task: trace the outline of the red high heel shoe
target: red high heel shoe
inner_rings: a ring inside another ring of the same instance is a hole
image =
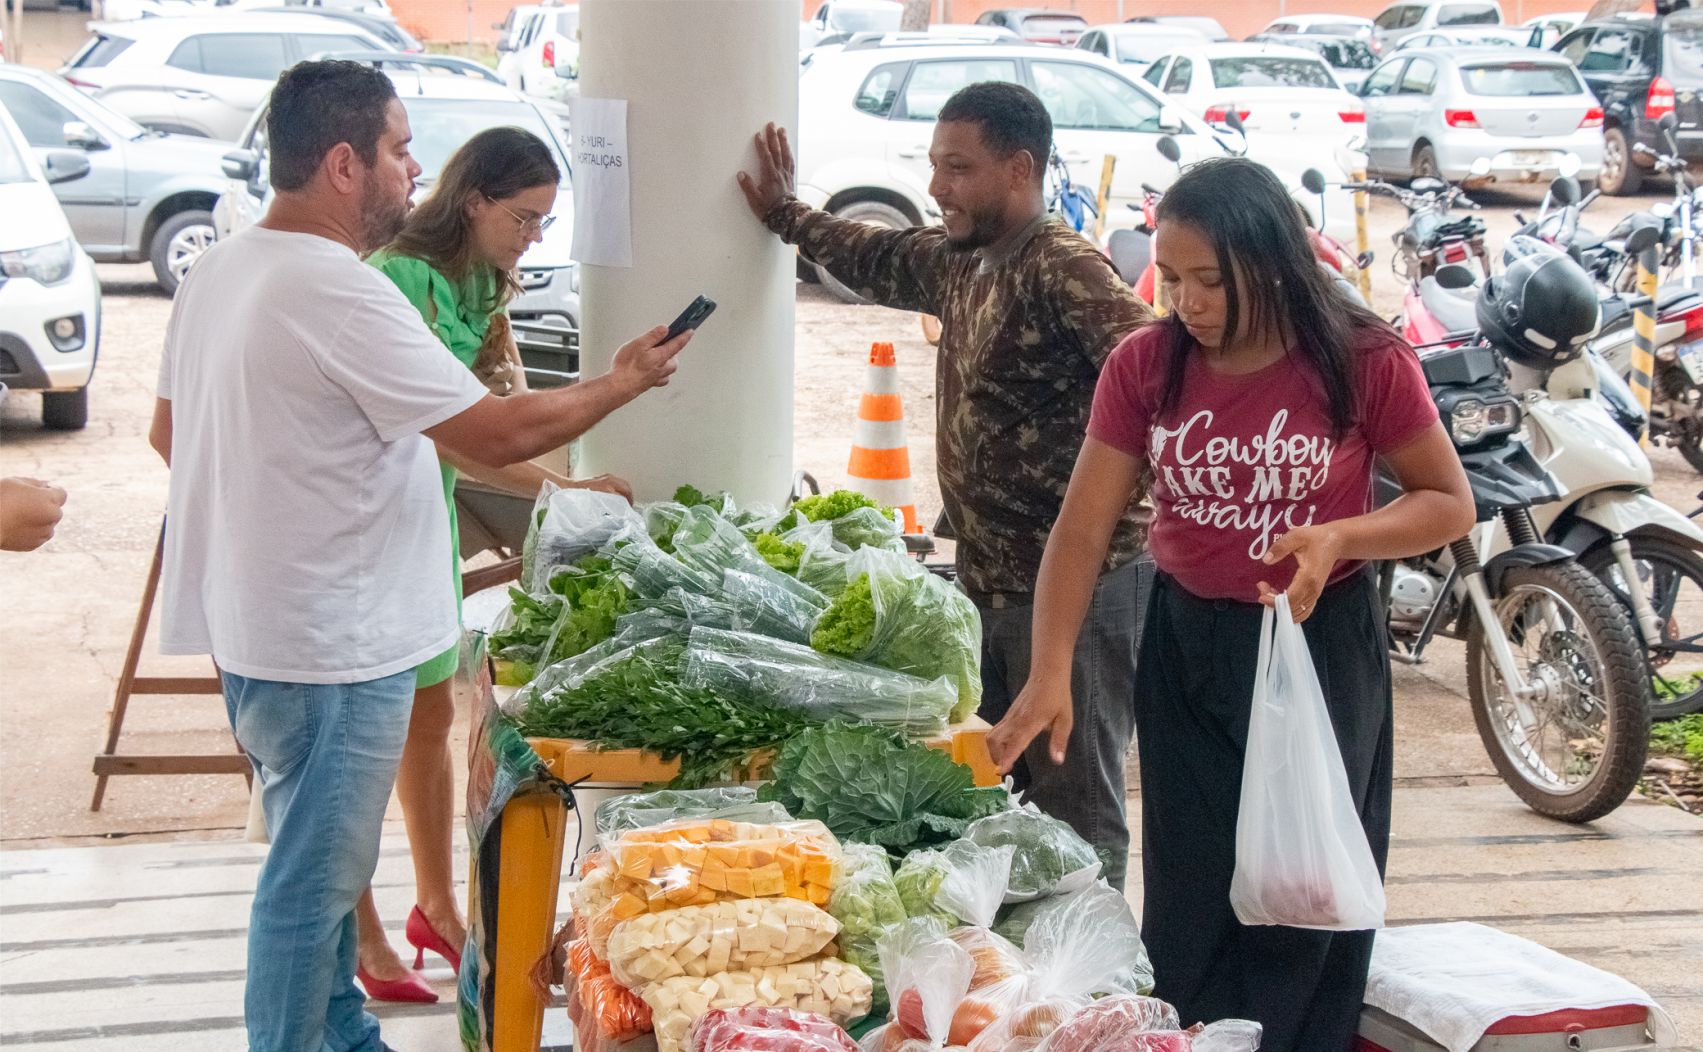
[[[429,950],[444,958],[458,974],[460,965],[460,952],[455,948],[434,929],[417,904],[407,919],[405,927],[405,939],[418,950],[414,966],[417,970],[423,966],[425,952]]]
[[[401,980],[380,980],[369,975],[364,968],[357,968],[356,978],[370,998],[381,1001],[411,1003],[435,1003],[440,999],[418,972],[411,971]]]

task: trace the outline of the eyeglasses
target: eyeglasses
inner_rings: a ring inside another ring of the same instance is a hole
[[[522,232],[528,234],[540,234],[551,226],[557,218],[553,215],[545,215],[528,220],[513,211],[499,201],[486,195],[488,200],[508,214],[519,224]]]

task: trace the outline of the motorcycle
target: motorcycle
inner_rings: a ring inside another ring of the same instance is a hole
[[[1648,687],[1627,615],[1608,589],[1565,549],[1543,542],[1533,512],[1561,498],[1561,486],[1522,439],[1522,403],[1506,388],[1504,358],[1494,346],[1478,343],[1420,348],[1426,378],[1472,487],[1479,524],[1469,535],[1425,556],[1382,564],[1380,573],[1394,660],[1418,665],[1437,635],[1465,640],[1469,695],[1479,735],[1502,779],[1535,811],[1567,822],[1587,822],[1610,812],[1626,799],[1643,771],[1649,726]],[[1400,485],[1386,474],[1377,481],[1382,501],[1399,495]],[[1493,554],[1493,537],[1500,531],[1514,542]]]
[[[1142,202],[1127,206],[1142,214],[1134,228],[1122,228],[1111,231],[1107,238],[1105,249],[1115,268],[1145,302],[1157,304],[1157,280],[1152,258],[1152,238],[1156,228],[1156,213],[1164,191],[1144,181]],[[1323,174],[1316,169],[1307,169],[1301,176],[1303,188],[1319,197],[1319,220],[1316,227],[1309,221],[1306,231],[1314,256],[1337,280],[1345,295],[1365,305],[1355,279],[1374,260],[1371,251],[1356,255],[1347,245],[1325,231],[1324,195],[1328,185]],[[1157,143],[1158,152],[1172,163],[1181,166],[1181,149],[1173,138],[1164,135]],[[1234,130],[1242,131],[1239,115],[1232,110],[1225,119]]]
[[[1655,300],[1654,367],[1648,425],[1651,444],[1675,448],[1696,471],[1703,472],[1703,295],[1696,290],[1691,203],[1694,192],[1682,176],[1676,175],[1677,206],[1667,218],[1648,211],[1628,216],[1604,239],[1579,225],[1578,214],[1596,198],[1595,192],[1581,200],[1576,182],[1566,178],[1555,180],[1537,221],[1524,225],[1510,244],[1522,236],[1536,238],[1571,254],[1602,286],[1602,329],[1592,348],[1619,376],[1630,377],[1635,336],[1634,321],[1637,310],[1650,302],[1632,288],[1637,256],[1654,245],[1665,246],[1665,270],[1685,283],[1660,285]],[[1679,159],[1663,155],[1657,169],[1667,171]],[[1560,206],[1551,210],[1552,199]]]
[[[1441,294],[1436,273],[1444,266],[1463,266],[1478,281],[1492,273],[1484,238],[1486,226],[1476,215],[1450,219],[1450,210],[1456,206],[1478,209],[1462,188],[1434,178],[1423,177],[1412,180],[1407,188],[1376,180],[1343,184],[1347,190],[1394,198],[1408,211],[1408,222],[1392,237],[1397,250],[1391,261],[1392,272],[1405,282],[1403,336],[1416,346],[1444,342],[1451,334],[1469,332],[1477,328],[1468,315],[1459,314],[1451,297]],[[1471,169],[1476,176],[1489,173],[1488,161],[1481,158]]]
[[[1623,379],[1588,345],[1577,357],[1540,369],[1517,360],[1507,361],[1508,389],[1520,399],[1532,452],[1564,489],[1561,499],[1532,509],[1533,520],[1545,542],[1568,549],[1618,597],[1642,646],[1651,688],[1651,716],[1663,720],[1703,710],[1703,555],[1703,530],[1650,494],[1654,473],[1636,438],[1644,419]],[[1455,298],[1455,311],[1478,313],[1469,274],[1447,267],[1437,275],[1444,293]],[[1561,249],[1529,234],[1515,234],[1504,253],[1509,262],[1534,256],[1560,256]],[[1506,548],[1512,537],[1504,530],[1492,539],[1492,552]],[[1633,237],[1634,248],[1645,247],[1655,231]],[[1567,187],[1555,187],[1558,199],[1569,199]]]

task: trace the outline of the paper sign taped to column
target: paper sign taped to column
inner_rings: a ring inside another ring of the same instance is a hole
[[[632,237],[629,157],[627,131],[627,100],[579,98],[571,100],[572,168],[575,218],[571,257],[583,264],[616,267],[632,267]]]

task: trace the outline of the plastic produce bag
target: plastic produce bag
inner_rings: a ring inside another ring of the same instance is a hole
[[[636,541],[620,548],[612,557],[615,567],[630,579],[631,594],[639,600],[655,601],[662,599],[671,589],[678,588],[697,595],[716,596],[720,594],[720,573],[712,574],[689,567],[653,543]]]
[[[848,583],[847,568],[851,558],[851,551],[835,542],[831,528],[825,523],[808,523],[785,533],[782,539],[804,543],[805,547],[796,576],[798,580],[831,599],[843,593]]]
[[[1192,1052],[1258,1052],[1263,1035],[1263,1028],[1260,1023],[1247,1020],[1222,1020],[1210,1024],[1192,1036]]]
[[[727,809],[757,805],[757,789],[744,786],[726,786],[688,790],[662,790],[622,795],[604,800],[595,811],[596,829],[601,838],[615,838],[625,832],[683,818],[724,817]],[[787,821],[792,816],[784,816],[778,821]]]
[[[1036,974],[1037,989],[1045,993],[1078,996],[1145,993],[1153,988],[1153,968],[1140,936],[1138,922],[1123,895],[1102,880],[1085,890],[1048,900],[1048,907],[1040,911],[1024,936],[1023,952]]]
[[[836,958],[820,958],[792,964],[720,973],[706,978],[676,977],[648,985],[641,995],[651,1008],[659,1052],[681,1052],[691,1023],[717,1008],[776,1007],[820,1014],[841,1025],[867,1015],[870,1003],[871,979],[855,966]]]
[[[806,585],[793,581],[791,588],[777,584],[772,578],[730,569],[723,574],[723,589],[732,612],[732,628],[776,638],[803,645],[809,642],[811,631],[817,619],[828,606],[827,598]]]
[[[894,1011],[892,1024],[905,1038],[922,1040],[937,1048],[947,1044],[955,1014],[965,999],[975,968],[969,953],[947,936],[946,927],[933,917],[913,918],[889,930],[878,941],[878,950]]]
[[[1286,595],[1264,612],[1244,766],[1236,839],[1236,863],[1230,893],[1237,919],[1248,925],[1277,925],[1328,930],[1362,930],[1382,927],[1386,906],[1384,890],[1349,787],[1339,748],[1302,629],[1292,621]]]
[[[866,507],[854,510],[841,517],[827,521],[837,542],[855,551],[862,548],[872,548],[903,554],[905,550],[901,525],[891,514],[885,515],[877,509]]]
[[[706,507],[687,509],[673,538],[675,556],[684,564],[709,576],[719,578],[728,570],[743,572],[762,579],[802,600],[813,600],[826,607],[826,599],[813,589],[774,569],[762,557],[751,542],[735,525]]]
[[[838,941],[840,956],[869,973],[874,981],[873,1011],[883,1011],[888,1003],[877,945],[881,935],[907,919],[907,913],[898,892],[888,854],[884,849],[873,845],[850,843],[843,846],[842,872],[828,902],[828,911],[841,925]]]
[[[976,820],[965,832],[965,838],[984,846],[1012,846],[1015,850],[1005,902],[1015,902],[1074,891],[1091,886],[1098,877],[1101,864],[1092,847],[1067,824],[1028,805]]]
[[[913,917],[932,917],[951,927],[966,925],[988,927],[994,919],[1008,883],[1014,852],[1010,846],[987,848],[962,838],[937,851],[930,850],[916,851],[907,856],[895,876],[895,884],[908,914]]]
[[[1083,1008],[1051,1035],[1041,1047],[1046,1052],[1113,1052],[1124,1047],[1128,1038],[1143,1031],[1177,1031],[1181,1029],[1180,1019],[1174,1007],[1164,1001],[1149,997],[1130,995],[1117,995],[1096,1001]]]
[[[713,819],[684,819],[627,832],[607,848],[615,875],[610,910],[619,922],[646,913],[733,899],[787,896],[825,907],[838,874],[840,853],[837,841],[821,822],[803,821],[780,825],[764,825]]]
[[[634,991],[658,981],[681,976],[704,977],[726,971],[795,963],[819,955],[839,932],[839,924],[830,914],[808,902],[785,897],[728,901],[640,915],[616,925],[608,942],[608,963],[616,979]]]
[[[524,716],[534,701],[558,689],[572,690],[608,669],[641,654],[660,659],[666,658],[671,650],[678,651],[680,646],[677,640],[661,636],[635,641],[618,630],[617,635],[577,655],[552,664],[542,671],[525,687],[512,694],[501,706],[504,714],[518,718]]]
[[[713,689],[747,701],[804,710],[822,719],[837,717],[895,727],[916,736],[943,733],[957,693],[944,678],[930,681],[818,652],[809,647],[751,633],[696,628],[691,632],[681,679],[686,686]]]
[[[956,700],[949,717],[959,723],[973,713],[981,700],[981,620],[972,602],[962,592],[903,554],[867,549],[855,552],[846,566],[847,585],[817,622],[810,641],[816,649],[928,679],[946,676],[956,688]]]
[[[615,1041],[631,1040],[652,1031],[651,1011],[641,998],[615,980],[607,963],[599,960],[586,939],[576,939],[567,946],[567,970],[573,976],[574,992],[586,1016],[596,1027],[600,1036]]]
[[[859,1052],[859,1048],[842,1027],[822,1015],[768,1007],[715,1008],[694,1022],[689,1029],[686,1043],[689,1052]]]
[[[528,593],[546,593],[551,572],[620,538],[634,535],[643,530],[644,522],[626,500],[617,495],[581,488],[561,488],[546,482],[535,505],[532,523],[523,551],[523,586]]]

